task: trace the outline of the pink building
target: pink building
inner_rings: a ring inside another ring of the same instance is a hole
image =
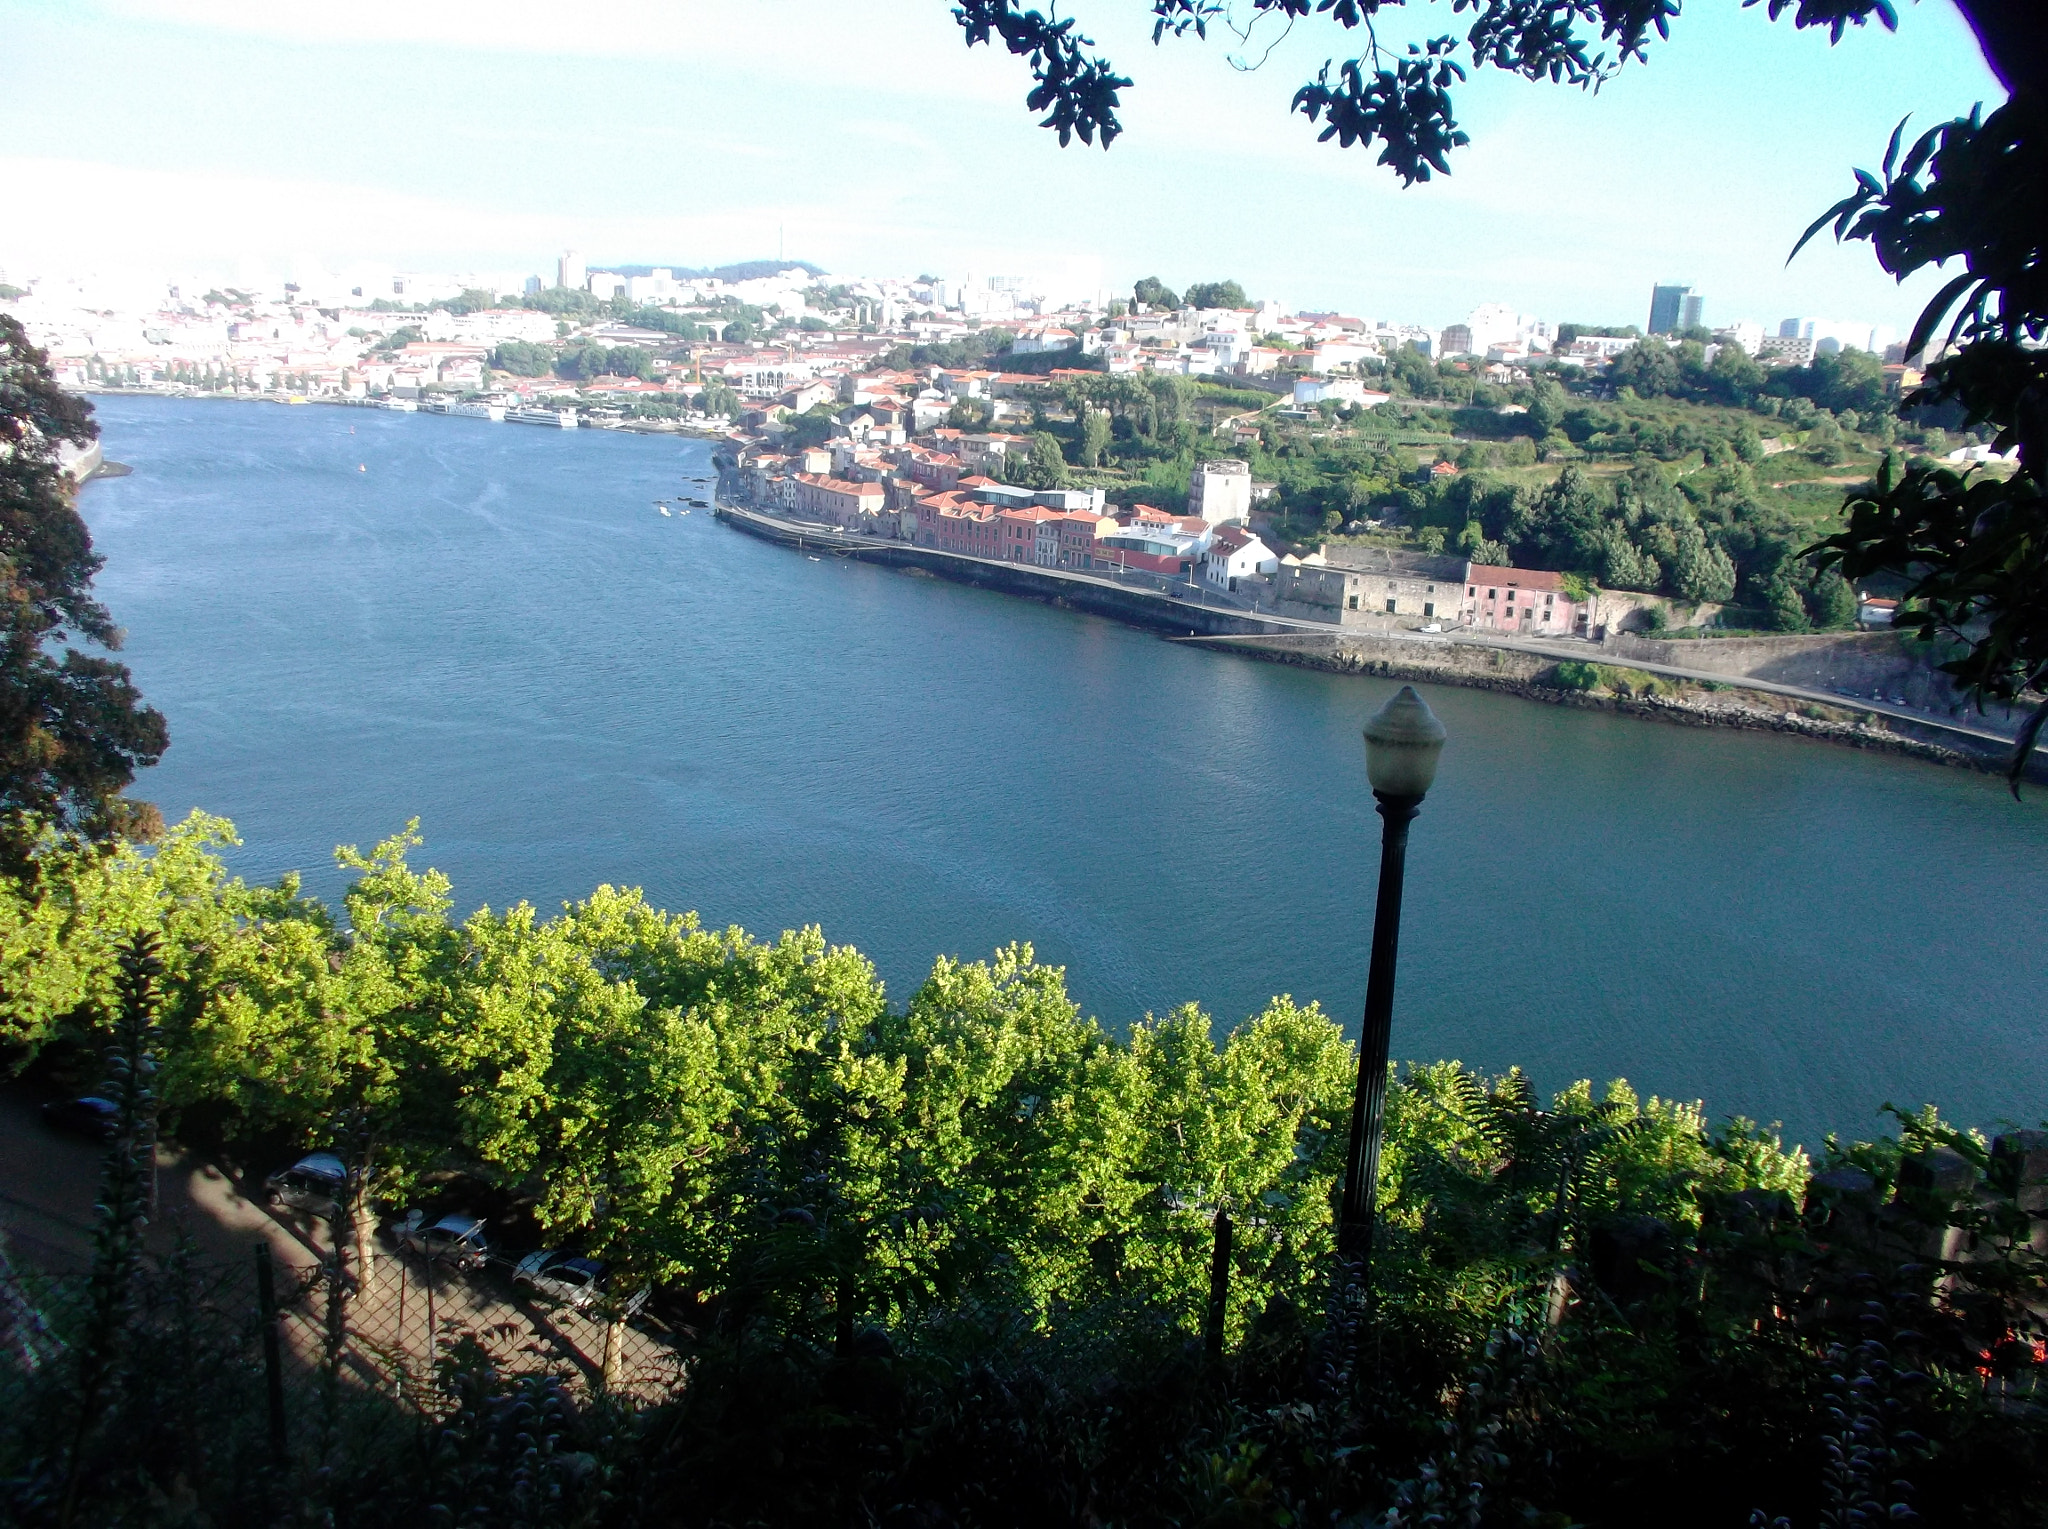
[[[994,508],[956,492],[926,496],[918,501],[916,544],[969,556],[991,558],[1000,557],[1001,538]]]
[[[1536,636],[1569,636],[1581,631],[1587,611],[1566,593],[1562,574],[1544,570],[1505,568],[1471,564],[1467,570],[1463,622],[1477,630],[1521,633]]]
[[[793,506],[798,513],[812,515],[821,520],[850,529],[860,529],[868,518],[881,515],[886,497],[880,484],[849,482],[812,473],[800,473],[794,476]]]

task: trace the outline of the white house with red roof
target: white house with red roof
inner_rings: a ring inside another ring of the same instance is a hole
[[[1278,556],[1262,542],[1258,536],[1241,525],[1227,525],[1216,531],[1202,559],[1202,577],[1211,586],[1226,592],[1238,592],[1241,581],[1277,573],[1279,566]]]

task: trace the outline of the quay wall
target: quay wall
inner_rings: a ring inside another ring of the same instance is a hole
[[[1949,655],[1898,632],[1881,631],[1743,638],[1657,639],[1630,633],[1611,633],[1602,645],[1602,661],[1624,665],[1640,662],[1684,668],[1740,679],[1749,678],[1873,698],[1895,699],[1916,709],[1962,715],[1970,703],[1934,665]],[[1983,725],[1997,726],[1998,718]]]
[[[1731,678],[1728,689],[1710,692],[1682,689],[1674,695],[1598,696],[1559,687],[1553,679],[1557,661],[1546,656],[1447,639],[1432,643],[1366,634],[1245,637],[1209,646],[1265,660],[1341,673],[1487,689],[1555,705],[1610,712],[1680,725],[1776,732],[1954,766],[2003,773],[2010,755],[2001,743],[1856,709],[1851,699],[1836,707],[1740,687],[1740,677]],[[2048,783],[2048,755],[2036,752],[2029,761],[2027,779]],[[1680,641],[1656,646],[1685,650],[1710,644]],[[1597,662],[1626,662],[1607,645]],[[1705,667],[1686,656],[1685,667]],[[1644,661],[1664,661],[1640,652]]]
[[[1169,638],[1223,639],[1207,645],[1246,656],[1337,673],[1477,687],[1554,705],[1600,710],[1679,725],[1769,731],[1980,770],[2003,772],[2009,754],[2001,743],[1858,709],[1848,696],[1836,704],[1742,688],[1742,678],[1777,679],[1771,670],[1794,676],[1776,682],[1820,688],[1813,680],[1833,676],[1842,689],[1862,680],[1883,694],[1913,694],[1899,666],[1927,662],[1893,633],[1741,640],[1656,641],[1611,638],[1586,655],[1595,662],[1626,665],[1632,660],[1728,674],[1727,688],[1707,692],[1678,681],[1673,695],[1598,696],[1563,688],[1554,679],[1558,658],[1476,642],[1367,631],[1310,632],[1169,597],[1155,590],[1118,586],[1063,571],[977,559],[790,522],[721,503],[715,513],[737,529],[802,551],[860,558],[1103,616],[1158,631]],[[2048,782],[2048,754],[2036,753],[2029,762],[2028,779]]]

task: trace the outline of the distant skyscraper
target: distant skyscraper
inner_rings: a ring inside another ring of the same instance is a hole
[[[1689,294],[1683,298],[1681,305],[1679,329],[1686,330],[1702,327],[1703,306],[1704,298],[1697,294]]]
[[[1651,335],[1669,334],[1697,321],[1702,301],[1690,286],[1680,285],[1654,285],[1648,328]],[[1692,317],[1687,319],[1688,303]]]
[[[538,275],[530,275],[525,278],[523,290],[526,295],[535,295],[541,290],[542,280]]]
[[[582,257],[579,252],[568,250],[562,253],[558,260],[558,277],[556,286],[566,288],[582,288],[586,283],[587,275]]]

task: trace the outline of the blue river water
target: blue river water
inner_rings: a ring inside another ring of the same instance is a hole
[[[728,531],[703,510],[665,519],[653,506],[711,473],[702,442],[317,407],[109,398],[99,401],[107,454],[136,471],[87,488],[82,505],[107,564],[98,588],[130,635],[125,657],[172,727],[171,751],[136,787],[174,819],[200,806],[238,824],[237,871],[261,879],[295,868],[331,897],[336,843],[369,843],[420,817],[429,861],[453,876],[460,909],[528,900],[547,911],[605,881],[764,935],[810,922],[871,955],[899,1001],[941,952],[974,958],[1016,938],[1065,968],[1076,999],[1112,1026],[1195,999],[1226,1028],[1283,991],[1357,1022],[1379,842],[1358,731],[1391,687],[1177,646],[1103,620],[861,564],[814,560]],[[1791,1139],[1877,1129],[1880,1103],[1937,1101],[1952,1118],[1987,1125],[2048,1115],[2043,949],[2048,945],[2048,792],[2016,804],[1992,778],[1789,739],[1668,727],[1454,688],[1427,688],[1452,737],[1412,842],[1395,1054],[1528,1069],[1542,1086],[1625,1075],[1639,1089],[1784,1124]]]

